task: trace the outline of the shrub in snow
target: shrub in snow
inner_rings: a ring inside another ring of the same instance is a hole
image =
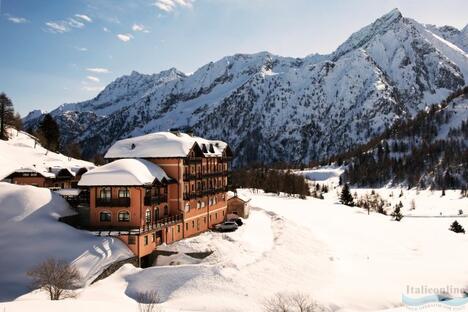
[[[290,293],[292,294],[277,293],[272,297],[266,300],[264,304],[264,312],[312,312],[327,311],[324,307],[318,304],[314,301],[308,296],[304,294],[300,293]]]
[[[463,215],[463,211],[461,208],[458,212],[459,215]]]
[[[46,291],[49,295],[51,300],[57,300],[76,297],[74,290],[78,287],[81,277],[76,267],[63,260],[58,260],[53,258],[49,258],[31,269],[27,274],[32,280],[31,286],[35,289],[39,288]]]
[[[401,202],[399,202],[395,207],[395,208],[391,215],[394,220],[399,221],[403,218],[403,215],[401,213],[401,209],[403,206]]]
[[[374,191],[373,190],[370,194],[366,194],[360,197],[356,202],[356,206],[365,209],[370,213],[370,211],[374,211],[385,215],[387,214],[386,209],[391,206],[390,205],[387,201],[382,198],[379,194]]]
[[[455,220],[451,225],[449,229],[449,230],[454,232],[457,233],[463,233],[464,235],[465,231],[464,228]]]
[[[352,195],[351,194],[350,189],[348,184],[345,184],[343,187],[340,197],[340,202],[345,205],[352,206],[354,206],[354,200]]]
[[[158,312],[162,311],[158,305],[161,301],[160,297],[158,292],[154,290],[151,291],[141,292],[137,294],[138,307],[139,311],[140,312]]]

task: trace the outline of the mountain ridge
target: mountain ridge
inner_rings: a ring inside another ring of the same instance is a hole
[[[191,75],[187,75],[174,68],[152,75],[146,75],[135,72],[118,78],[107,86],[96,98],[79,103],[65,104],[50,113],[59,121],[63,134],[63,143],[75,141],[82,143],[84,155],[88,157],[104,152],[116,139],[177,127],[191,127],[201,136],[222,139],[230,143],[236,151],[236,163],[284,161],[304,163],[345,151],[352,145],[366,142],[399,119],[412,115],[429,105],[437,103],[453,91],[464,86],[468,72],[468,55],[459,48],[455,48],[440,36],[434,34],[425,26],[405,17],[397,10],[393,10],[371,24],[354,33],[330,55],[310,55],[303,58],[284,57],[265,52],[227,56],[201,67]],[[36,112],[24,120],[27,127],[35,128],[41,117]]]

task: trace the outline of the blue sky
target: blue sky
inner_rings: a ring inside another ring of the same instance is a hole
[[[405,16],[414,18],[420,22],[441,25],[450,25],[461,28],[468,23],[468,0],[329,0],[325,1],[307,0],[131,0],[0,0],[0,89],[11,97],[17,110],[23,115],[33,109],[51,110],[61,104],[89,99],[96,95],[102,88],[117,77],[135,70],[144,73],[154,73],[174,66],[185,72],[192,72],[206,63],[234,53],[250,53],[266,51],[285,56],[301,57],[313,53],[330,53],[351,34],[397,6]]]

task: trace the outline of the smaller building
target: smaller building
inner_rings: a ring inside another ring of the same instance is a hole
[[[248,204],[250,200],[250,199],[243,195],[238,194],[233,192],[228,192],[227,195],[228,200],[227,201],[227,211],[228,215],[233,214],[243,218],[248,218],[249,216],[250,208]]]
[[[88,229],[105,235],[118,236],[143,262],[161,243],[170,243],[183,238],[183,214],[175,206],[171,209],[168,204],[169,198],[177,198],[177,182],[169,177],[159,166],[149,161],[141,159],[120,159],[92,170],[83,175],[78,185],[89,189],[89,224]]]
[[[52,166],[48,167],[38,166],[27,167],[19,168],[15,170],[7,176],[5,177],[4,181],[20,185],[29,185],[49,188],[53,190],[76,188],[81,176],[91,168],[83,167],[75,167],[67,168],[59,166]]]

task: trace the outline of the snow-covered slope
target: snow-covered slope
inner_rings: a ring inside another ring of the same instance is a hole
[[[247,311],[257,312],[264,311],[263,302],[278,292],[302,292],[333,311],[341,312],[372,311],[401,307],[402,294],[407,293],[408,288],[425,286],[439,289],[451,286],[453,290],[466,287],[468,270],[464,264],[468,259],[468,241],[466,235],[453,233],[447,230],[454,218],[404,218],[401,222],[391,221],[391,217],[373,213],[369,215],[363,209],[337,204],[336,190],[331,188],[323,200],[309,198],[305,200],[238,190],[252,198],[251,215],[237,231],[232,233],[207,232],[165,247],[183,252],[213,250],[213,254],[201,261],[139,269],[126,265],[109,277],[82,290],[78,298],[59,302],[48,301],[44,294],[28,294],[13,302],[5,304],[6,311],[81,311],[85,310],[122,311],[136,311],[138,293],[154,290],[158,292],[162,301],[161,309],[168,312],[185,311]],[[417,204],[413,213],[434,212],[437,217],[440,211],[462,209],[468,204],[468,199],[459,199],[459,191],[447,191],[447,195],[411,192],[404,190],[404,194],[400,199],[407,208],[414,198]],[[399,193],[400,189],[377,191],[387,199],[390,192]],[[459,217],[458,221],[466,228],[468,219]],[[436,204],[440,209],[431,209]],[[403,307],[400,311],[409,311]]]
[[[237,162],[286,160],[292,162],[306,162],[343,151],[357,143],[363,143],[373,136],[380,133],[397,119],[415,113],[426,106],[440,101],[452,91],[465,85],[468,75],[468,61],[466,53],[453,43],[432,32],[430,28],[402,16],[398,10],[394,10],[355,33],[331,55],[311,55],[302,59],[282,57],[265,52],[250,55],[238,54],[207,64],[188,76],[174,69],[154,75],[145,75],[134,72],[113,82],[94,99],[80,103],[63,105],[51,113],[58,119],[65,141],[81,140],[86,156],[105,152],[110,145],[118,139],[176,127],[193,127],[198,135],[209,138],[218,138],[227,142],[234,148]],[[41,117],[35,113],[24,120],[27,126],[35,126]]]
[[[0,301],[11,300],[27,292],[29,281],[25,273],[40,262],[50,257],[54,257],[67,260],[76,265],[83,277],[83,283],[89,283],[110,264],[115,261],[128,258],[133,256],[126,246],[118,239],[97,237],[85,231],[79,231],[65,224],[58,221],[59,217],[75,214],[66,201],[56,194],[47,189],[28,186],[20,186],[0,182],[0,248],[1,252],[0,261]]]
[[[425,25],[428,29],[428,30],[437,35],[450,42],[454,44],[468,54],[468,24],[464,28],[460,30],[454,27],[450,26],[444,26],[438,27],[434,25]]]
[[[70,158],[64,155],[52,152],[41,146],[34,137],[25,132],[9,129],[10,139],[7,141],[0,140],[0,181],[16,170],[22,168],[35,169],[39,171],[48,171],[48,168],[53,167],[67,168],[74,172],[76,168],[80,168],[84,167],[88,169],[93,168],[94,164],[90,162]]]

